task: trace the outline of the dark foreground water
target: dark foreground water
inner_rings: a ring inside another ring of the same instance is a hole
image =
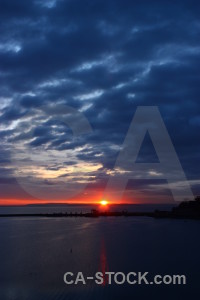
[[[25,300],[76,299],[111,299],[197,299],[200,291],[200,222],[196,221],[172,220],[157,220],[149,218],[110,218],[93,219],[79,218],[10,218],[0,219],[0,300]],[[85,276],[92,276],[95,272],[104,270],[126,273],[130,272],[147,271],[153,275],[160,274],[185,274],[187,278],[187,285],[162,285],[158,286],[152,285],[100,285],[90,282],[86,285],[81,284],[69,286],[65,285],[63,279],[64,273],[69,271],[75,273],[79,271],[83,272]]]

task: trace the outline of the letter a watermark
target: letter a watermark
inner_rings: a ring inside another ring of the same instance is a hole
[[[139,106],[136,111],[123,144],[122,149],[117,158],[114,169],[114,175],[110,176],[104,195],[105,198],[109,198],[114,191],[114,199],[119,200],[121,199],[126,188],[129,179],[152,179],[152,174],[157,174],[159,179],[166,179],[175,201],[181,201],[185,199],[193,199],[193,194],[175,150],[162,118],[158,108],[155,106]],[[147,132],[149,133],[151,139],[158,157],[159,161],[158,163],[135,163],[140,150],[142,143]]]

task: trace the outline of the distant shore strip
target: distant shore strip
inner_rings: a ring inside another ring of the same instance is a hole
[[[85,213],[49,213],[19,214],[0,214],[0,218],[20,217],[21,218],[25,217],[25,218],[29,217],[50,218],[59,218],[78,217],[89,218],[110,217],[150,217],[160,219],[166,218],[177,219],[191,219],[200,220],[200,214],[198,213],[194,214],[188,213],[181,214],[173,211],[161,211],[157,210],[153,212],[129,212],[125,211],[117,212],[109,212],[111,211],[100,212],[96,210],[92,210],[91,212]]]

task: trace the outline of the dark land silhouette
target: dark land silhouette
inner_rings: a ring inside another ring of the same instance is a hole
[[[154,217],[159,218],[163,218],[190,219],[199,219],[200,221],[200,196],[198,196],[192,201],[186,201],[182,202],[176,207],[172,208],[172,210],[170,211],[162,211],[156,210],[154,213]]]

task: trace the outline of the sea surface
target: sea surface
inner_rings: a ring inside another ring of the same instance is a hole
[[[200,291],[200,221],[184,220],[157,219],[145,217],[129,217],[71,218],[43,218],[28,217],[16,218],[0,218],[0,300],[26,300],[97,299],[134,299],[138,300],[149,299],[197,299]],[[118,272],[148,272],[153,276],[159,274],[163,275],[184,274],[187,279],[187,285],[119,285],[113,284],[109,286],[106,280],[103,285],[98,285],[91,281],[84,285],[80,283],[76,285],[66,285],[63,280],[64,273],[69,272],[82,272],[86,276],[93,276],[97,271],[107,271]],[[32,207],[30,212],[54,212],[56,208],[61,212],[61,207]],[[7,213],[14,209],[13,213],[16,213],[16,208],[1,208],[0,213]],[[80,209],[87,212],[92,207],[85,206]],[[25,214],[30,208],[19,208],[19,213],[23,209]],[[75,211],[79,212],[80,207],[75,206]],[[140,211],[142,207],[133,209]],[[72,206],[69,211],[74,211]]]

